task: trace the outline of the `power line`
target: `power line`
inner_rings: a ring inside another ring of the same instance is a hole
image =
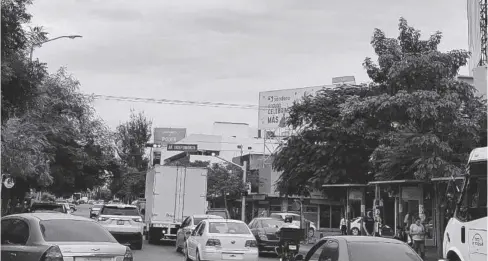
[[[130,102],[151,103],[161,104],[180,105],[192,106],[213,107],[221,107],[241,109],[249,109],[258,110],[260,106],[249,104],[235,104],[229,103],[211,102],[195,101],[181,100],[159,99],[151,98],[133,97],[121,96],[103,95],[93,94],[91,95],[87,94],[83,94],[87,97],[90,97],[96,99],[110,100]]]

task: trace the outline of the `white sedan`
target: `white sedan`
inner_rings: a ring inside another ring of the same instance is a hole
[[[258,252],[257,243],[254,236],[248,227],[244,222],[236,220],[208,219],[200,222],[185,243],[185,250],[186,260],[233,260],[258,261]]]

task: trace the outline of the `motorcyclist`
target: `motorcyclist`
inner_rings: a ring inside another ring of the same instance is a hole
[[[282,226],[278,229],[277,234],[279,237],[281,234],[281,229],[284,228],[290,228],[299,230],[301,228],[293,223],[293,217],[291,216],[286,216],[284,220],[284,222]],[[283,252],[283,247],[285,244],[285,240],[283,240],[280,236],[280,241],[278,246],[277,253],[280,257],[281,256]],[[300,245],[300,238],[296,238],[298,239],[294,240],[296,243],[296,248],[297,246],[296,252],[298,253]]]

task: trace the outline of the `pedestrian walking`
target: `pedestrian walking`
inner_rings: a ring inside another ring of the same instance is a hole
[[[416,217],[415,223],[410,226],[410,236],[412,237],[414,250],[423,258],[425,257],[425,228],[421,222],[421,220],[419,216],[417,219]]]
[[[375,233],[375,220],[374,220],[372,211],[368,211],[366,216],[363,219],[363,228],[367,236],[373,236]]]
[[[347,235],[347,220],[344,215],[343,213],[341,216],[340,225],[340,229],[342,233],[342,235]]]

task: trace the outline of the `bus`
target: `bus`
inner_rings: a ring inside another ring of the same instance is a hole
[[[487,194],[487,147],[475,148],[470,154],[467,166],[467,172],[463,180],[462,187],[455,206],[454,214],[450,219],[445,229],[443,241],[443,260],[454,261],[487,261]]]

